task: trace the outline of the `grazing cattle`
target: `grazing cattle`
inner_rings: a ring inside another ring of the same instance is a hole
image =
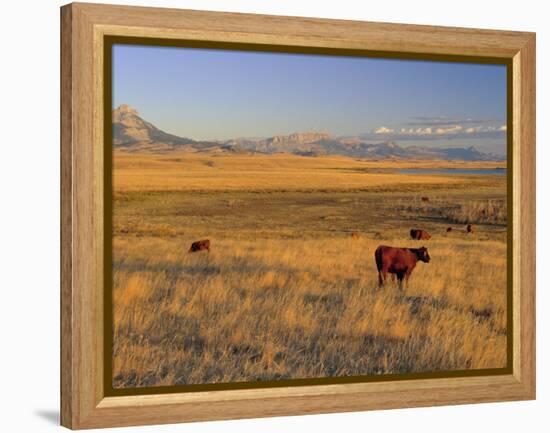
[[[192,243],[190,248],[188,252],[190,253],[192,252],[196,252],[205,250],[209,252],[210,252],[210,240],[206,239],[204,240],[200,240]]]
[[[352,232],[351,234],[351,238],[355,240],[360,238],[360,237],[359,233],[356,232]]]
[[[424,202],[428,202],[430,201],[429,197],[423,196],[422,198],[421,196],[421,201]]]
[[[452,230],[452,227],[448,227],[446,230],[447,233],[452,232],[453,228]]]
[[[411,229],[410,231],[410,235],[413,240],[429,240],[432,236],[427,232],[423,230],[419,229]]]
[[[466,232],[469,234],[474,234],[475,232],[475,226],[471,224],[468,224],[466,227]]]
[[[381,245],[375,250],[375,259],[378,272],[379,286],[382,287],[385,282],[388,273],[392,274],[392,280],[395,274],[398,280],[399,288],[402,289],[403,278],[407,282],[418,261],[422,261],[426,263],[430,262],[430,257],[428,253],[427,248],[423,247],[419,248],[399,248]]]

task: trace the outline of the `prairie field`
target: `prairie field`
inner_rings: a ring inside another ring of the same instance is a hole
[[[311,157],[178,153],[150,155],[115,152],[113,162],[113,387],[118,388],[346,376],[433,372],[506,367],[507,356],[506,253],[507,232],[506,177],[497,175],[423,174],[400,174],[400,168],[503,168],[502,163],[434,161],[369,161],[340,157]],[[418,264],[403,291],[392,281],[379,288],[374,252],[377,246],[427,247],[432,261]],[[210,239],[211,251],[188,253],[192,241]],[[432,234],[431,240],[410,240],[410,228],[420,228]],[[465,233],[465,224],[475,224],[474,234]]]

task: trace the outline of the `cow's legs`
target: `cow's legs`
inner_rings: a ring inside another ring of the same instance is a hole
[[[398,272],[400,273],[397,273],[398,284],[399,290],[403,290],[403,283],[404,273],[402,272]]]
[[[405,274],[405,285],[408,286],[409,280],[411,273],[411,271],[407,271]]]
[[[387,278],[387,270],[382,269],[378,274],[379,278],[379,287],[381,287],[384,285],[385,285]]]

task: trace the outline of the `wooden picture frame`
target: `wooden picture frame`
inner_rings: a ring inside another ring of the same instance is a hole
[[[61,215],[61,424],[72,429],[351,411],[531,399],[535,399],[535,34],[531,33],[318,19],[75,3],[61,7]],[[185,40],[206,43],[258,44],[259,49],[272,46],[305,47],[320,51],[349,50],[403,54],[423,58],[434,56],[463,56],[470,59],[490,57],[509,61],[512,69],[511,85],[512,145],[513,235],[512,242],[512,289],[513,340],[511,373],[484,376],[435,378],[389,381],[206,391],[150,395],[106,396],[104,378],[105,305],[104,290],[103,237],[105,232],[104,171],[104,105],[103,78],[105,38],[115,36]]]

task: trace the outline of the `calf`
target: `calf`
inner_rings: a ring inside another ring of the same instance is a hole
[[[209,252],[210,250],[210,242],[209,238],[204,240],[200,240],[192,243],[190,248],[188,252],[190,253],[192,252],[196,252],[200,251],[205,250]]]
[[[402,289],[403,278],[407,282],[418,261],[428,263],[431,259],[428,253],[427,248],[423,247],[419,248],[400,248],[381,245],[375,250],[375,259],[378,272],[379,286],[383,286],[389,273],[396,276],[398,280],[399,288]]]
[[[410,235],[412,239],[417,240],[429,240],[432,236],[427,232],[423,230],[419,229],[411,229],[410,231]]]

